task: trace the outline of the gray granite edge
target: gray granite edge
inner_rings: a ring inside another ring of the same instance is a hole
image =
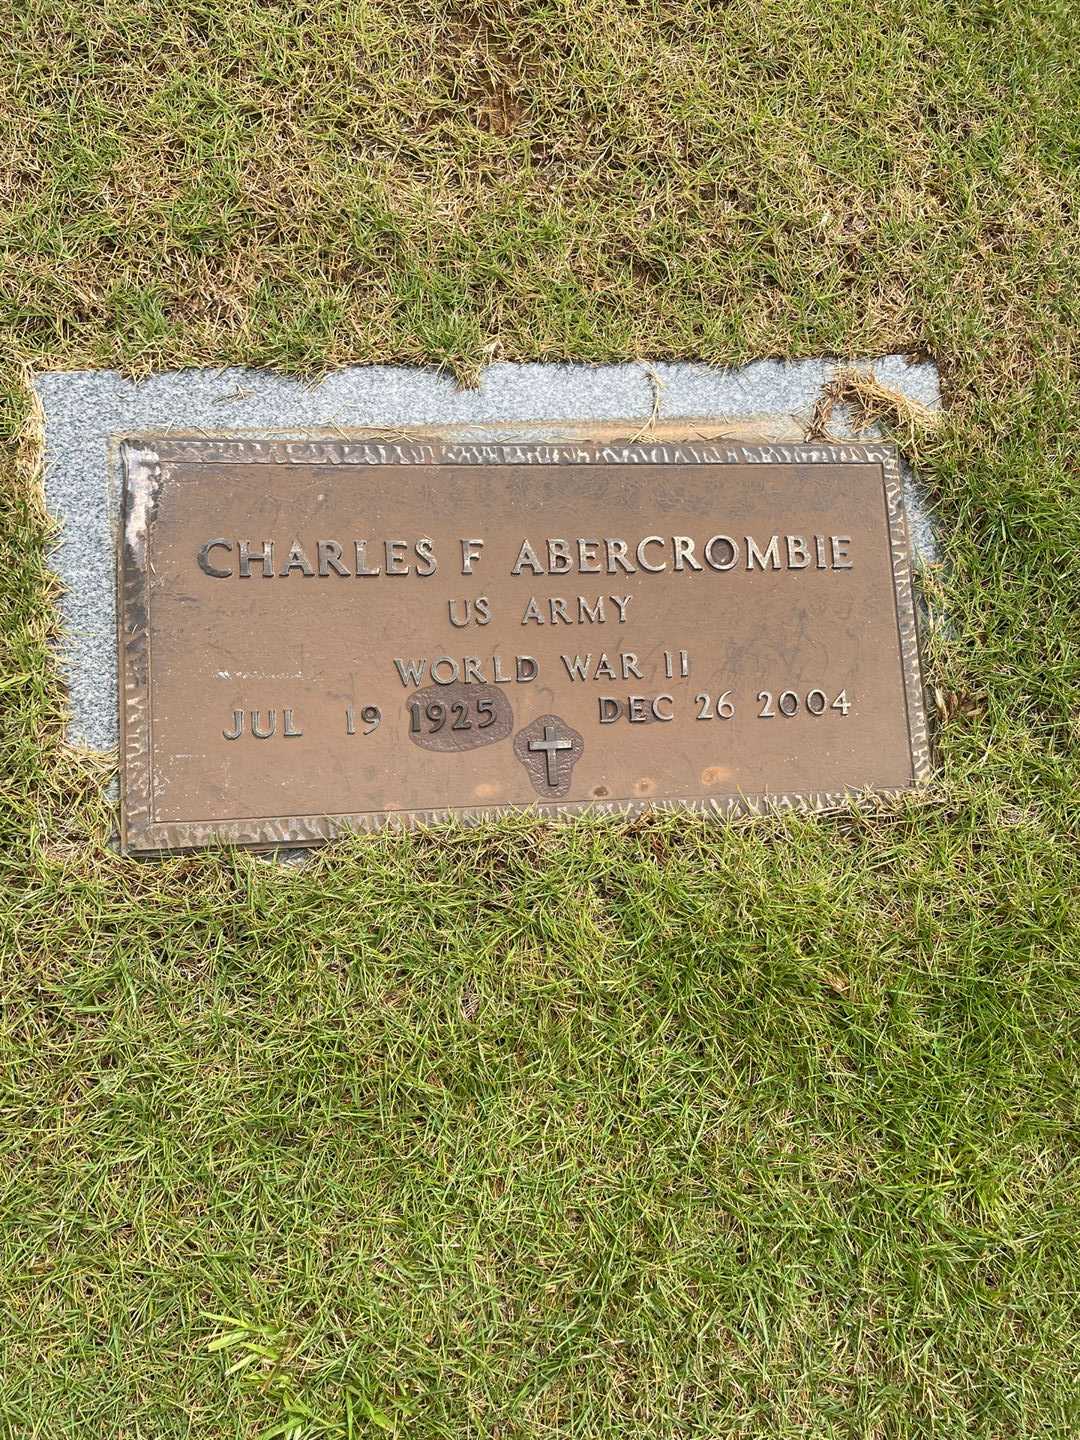
[[[114,462],[118,439],[142,432],[175,430],[296,435],[318,431],[439,427],[473,439],[518,436],[550,440],[565,426],[626,422],[628,437],[644,428],[685,425],[688,431],[759,433],[766,438],[794,438],[806,431],[825,386],[839,369],[856,369],[909,400],[935,410],[942,403],[935,365],[894,355],[867,360],[758,361],[734,371],[694,363],[638,362],[607,366],[496,363],[483,372],[475,389],[464,390],[443,373],[386,366],[354,367],[332,373],[316,384],[242,367],[164,372],[136,382],[110,370],[42,372],[32,382],[44,410],[44,484],[47,507],[60,528],[50,561],[61,582],[62,668],[70,692],[70,742],[108,750],[117,744],[115,625],[115,535],[119,509],[119,471]],[[930,519],[915,481],[904,476],[904,498],[917,559],[932,559],[936,552]],[[834,407],[829,428],[837,438],[853,438],[856,432],[843,406]]]

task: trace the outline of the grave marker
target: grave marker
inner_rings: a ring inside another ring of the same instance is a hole
[[[728,441],[489,442],[320,435],[302,439],[160,436],[125,444],[119,611],[124,845],[135,853],[215,844],[312,844],[351,829],[533,805],[550,814],[676,806],[722,815],[783,805],[826,809],[863,790],[897,793],[927,778],[929,767],[907,544],[896,455],[888,444],[745,444]]]

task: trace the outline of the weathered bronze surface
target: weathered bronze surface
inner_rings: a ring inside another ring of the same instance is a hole
[[[679,806],[721,815],[773,807],[832,808],[862,790],[896,793],[927,779],[929,763],[906,535],[895,451],[887,445],[662,440],[546,443],[317,436],[301,440],[158,436],[126,441],[119,585],[124,846],[139,853],[221,843],[307,845],[352,829],[534,805],[547,814]]]

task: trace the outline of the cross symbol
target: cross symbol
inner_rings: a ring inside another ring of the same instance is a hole
[[[531,752],[545,752],[547,783],[553,789],[557,789],[559,784],[558,752],[573,750],[573,742],[566,738],[559,738],[558,727],[545,724],[543,740],[529,740],[528,747]]]

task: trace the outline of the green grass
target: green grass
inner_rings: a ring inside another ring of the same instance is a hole
[[[1074,5],[868,0],[683,3],[171,0],[29,0],[5,14],[0,52],[0,611],[5,647],[0,685],[0,1423],[12,1437],[414,1436],[419,1437],[1068,1437],[1080,1427],[1080,1268],[1077,1145],[1080,849],[1080,489],[1077,462],[1079,26]],[[927,672],[938,701],[938,781],[926,800],[839,817],[705,827],[691,819],[544,828],[529,822],[335,844],[303,870],[224,853],[139,865],[112,852],[102,762],[66,750],[29,371],[52,366],[255,362],[313,374],[347,360],[440,363],[467,378],[489,358],[749,357],[930,351],[946,377],[947,422],[900,433],[936,508],[944,562],[922,582],[933,613]]]

